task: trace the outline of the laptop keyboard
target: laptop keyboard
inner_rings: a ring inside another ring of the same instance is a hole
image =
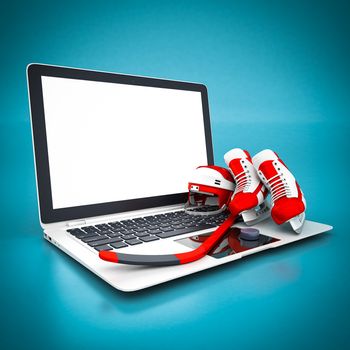
[[[119,249],[125,247],[154,241],[193,232],[215,227],[221,224],[228,216],[228,212],[224,212],[213,216],[200,216],[190,215],[183,211],[177,211],[168,213],[160,214],[127,220],[117,221],[78,228],[68,229],[69,233],[97,251]]]

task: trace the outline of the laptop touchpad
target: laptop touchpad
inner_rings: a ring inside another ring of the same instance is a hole
[[[242,252],[279,241],[280,240],[266,235],[261,234],[260,231],[254,228],[232,228],[208,254],[210,256],[216,258],[221,258],[238,253]],[[176,240],[176,242],[180,243],[192,249],[196,249],[198,247],[209,237],[211,233],[208,234],[198,235],[182,239]]]

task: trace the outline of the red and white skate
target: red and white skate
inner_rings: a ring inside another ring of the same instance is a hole
[[[271,193],[271,203],[272,207],[271,212],[272,219],[278,224],[289,222],[295,232],[300,233],[302,229],[305,219],[306,202],[303,194],[293,175],[276,153],[268,149],[260,152],[253,157],[253,163],[257,171],[260,178]]]
[[[270,213],[270,209],[267,204],[266,199],[268,192],[259,177],[253,165],[251,157],[248,152],[238,148],[235,148],[225,154],[224,158],[233,176],[236,183],[236,187],[231,199],[229,206],[230,212],[234,215],[241,214],[244,222],[248,225],[253,225],[269,217]]]

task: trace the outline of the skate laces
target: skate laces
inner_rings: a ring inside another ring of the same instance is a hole
[[[284,180],[280,178],[280,174],[276,174],[269,179],[266,179],[267,185],[269,189],[271,194],[272,202],[276,202],[279,198],[290,195],[291,194],[291,190],[288,184]]]
[[[236,182],[236,186],[235,193],[237,193],[245,190],[250,185],[251,181],[251,177],[248,175],[247,175],[246,171],[242,171],[242,172],[234,176]]]

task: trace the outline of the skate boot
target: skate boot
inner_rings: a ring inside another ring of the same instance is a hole
[[[278,224],[289,222],[295,232],[300,233],[305,220],[306,201],[300,188],[295,178],[275,152],[268,149],[260,152],[253,157],[253,163],[257,171],[260,178],[271,193],[271,203],[272,207],[271,212],[272,219]]]
[[[252,160],[248,152],[238,148],[235,148],[225,154],[224,159],[226,163],[229,167],[236,183],[236,187],[231,199],[229,206],[230,212],[234,215],[241,214],[243,221],[248,225],[253,225],[269,217],[270,213],[270,209],[267,204],[266,197],[268,192],[259,177],[252,163]]]

